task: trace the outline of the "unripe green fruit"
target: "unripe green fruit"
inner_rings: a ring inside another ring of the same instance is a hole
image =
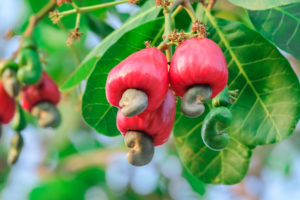
[[[41,63],[40,63],[38,54],[33,50],[28,48],[21,50],[18,55],[19,67],[18,74],[17,72],[17,77],[19,81],[24,83],[30,85],[37,83],[40,79],[42,74],[42,68]]]
[[[217,151],[223,150],[225,148],[229,145],[230,140],[230,136],[225,131],[226,128],[229,127],[232,121],[232,114],[230,110],[228,108],[224,107],[219,107],[211,110],[207,115],[204,120],[203,125],[201,130],[201,134],[203,141],[206,146],[212,150]]]

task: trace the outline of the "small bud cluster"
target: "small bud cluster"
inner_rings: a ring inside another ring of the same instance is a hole
[[[168,38],[172,43],[179,44],[183,41],[187,39],[188,39],[188,37],[184,32],[182,29],[179,33],[177,30],[173,30],[175,31],[172,31],[170,35],[168,35]]]
[[[50,18],[53,23],[56,24],[59,22],[62,16],[59,14],[58,10],[55,10],[51,12],[50,11],[49,16]]]
[[[72,45],[73,41],[77,41],[81,40],[81,36],[84,34],[79,32],[79,28],[76,28],[70,32],[69,35],[68,39],[66,43],[68,46]]]
[[[201,21],[196,20],[195,23],[192,24],[192,32],[197,32],[197,34],[193,36],[196,36],[198,38],[203,38],[207,37],[207,28],[204,23],[200,22]]]
[[[152,46],[151,45],[151,41],[145,41],[144,44],[146,47],[147,48],[151,48]]]
[[[168,7],[170,5],[170,1],[168,0],[155,0],[155,4],[156,6],[160,6],[164,8]]]
[[[57,5],[60,6],[64,3],[72,3],[72,0],[57,0]]]

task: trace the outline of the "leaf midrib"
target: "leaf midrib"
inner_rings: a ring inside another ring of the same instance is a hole
[[[300,23],[300,19],[287,12],[283,9],[279,7],[274,7],[273,9],[280,12],[285,15],[291,18],[299,23]]]
[[[276,124],[271,116],[270,112],[269,111],[266,107],[256,90],[245,72],[242,67],[241,64],[233,52],[228,42],[225,37],[222,33],[215,21],[208,10],[206,9],[205,8],[206,15],[215,29],[218,34],[223,41],[224,44],[228,50],[233,60],[235,60],[237,66],[242,74],[246,80],[246,81],[254,93],[258,100],[260,102],[268,117],[271,121],[277,133],[280,138],[278,140],[282,139],[281,138],[281,135],[277,126],[276,125]]]
[[[100,118],[96,123],[95,125],[98,126],[104,118],[109,111],[111,110],[112,106],[109,105],[105,112],[103,114]]]

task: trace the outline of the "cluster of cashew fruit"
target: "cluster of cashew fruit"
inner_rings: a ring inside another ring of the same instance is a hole
[[[8,164],[13,164],[17,161],[22,149],[24,141],[20,132],[26,128],[27,124],[24,110],[28,112],[38,119],[38,124],[42,127],[55,127],[59,125],[61,117],[59,112],[56,107],[60,100],[60,93],[56,84],[47,74],[48,73],[42,71],[42,67],[39,58],[36,45],[32,38],[24,38],[21,43],[21,45],[18,53],[16,59],[13,59],[2,61],[0,65],[0,125],[10,123],[10,128],[16,131],[11,140],[11,147],[8,159]]]
[[[127,156],[128,161],[135,166],[141,166],[149,163],[152,159],[154,152],[154,146],[163,144],[168,140],[174,123],[176,107],[176,102],[175,97],[172,92],[168,89],[168,64],[164,54],[159,50],[155,48],[148,48],[137,52],[131,55],[111,70],[108,76],[106,84],[106,97],[110,104],[120,108],[117,115],[117,127],[125,138],[126,145],[131,149]]]
[[[149,163],[152,159],[154,151],[154,147],[165,143],[169,138],[174,122],[176,109],[174,92],[177,96],[182,97],[181,104],[181,110],[183,114],[189,117],[199,117],[205,110],[204,102],[215,97],[219,97],[219,93],[223,90],[227,92],[226,86],[228,78],[228,71],[226,62],[223,53],[216,43],[209,39],[205,38],[192,38],[184,41],[177,47],[171,61],[169,70],[165,55],[155,47],[144,49],[133,54],[128,57],[112,69],[108,75],[106,83],[106,95],[107,99],[110,104],[119,108],[117,115],[117,127],[125,138],[125,144],[131,149],[127,156],[128,161],[135,166],[140,166]],[[205,143],[210,149],[217,150],[222,150],[229,144],[229,136],[223,130],[229,126],[232,119],[230,110],[224,107],[216,108],[215,108],[206,116],[202,130],[202,137]],[[218,101],[221,106],[224,106],[222,97],[222,103]],[[218,103],[214,103],[215,107],[219,106]],[[169,89],[169,82],[172,87]]]

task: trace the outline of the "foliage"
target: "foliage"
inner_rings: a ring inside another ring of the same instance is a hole
[[[224,53],[229,72],[228,90],[239,90],[230,107],[233,118],[231,126],[226,130],[230,136],[230,142],[228,147],[221,151],[213,151],[204,144],[201,137],[201,131],[204,118],[212,108],[212,101],[205,102],[205,113],[197,118],[186,118],[180,110],[181,99],[177,98],[177,110],[173,131],[175,147],[181,161],[185,168],[184,175],[195,191],[202,195],[205,193],[205,183],[230,185],[241,182],[247,173],[253,152],[257,146],[277,143],[289,137],[294,131],[300,117],[300,87],[299,80],[287,59],[283,56],[282,50],[300,60],[300,0],[267,0],[263,1],[237,0],[230,0],[231,6],[239,12],[229,15],[221,0],[217,11],[204,6],[197,2],[192,6],[196,9],[195,17],[206,25],[208,33],[208,38],[217,43]],[[43,19],[33,34],[37,41],[39,48],[49,51],[49,57],[51,61],[46,69],[60,85],[60,90],[68,93],[71,89],[80,85],[85,85],[80,105],[82,116],[87,125],[97,132],[106,136],[116,136],[121,135],[116,126],[117,108],[110,105],[106,100],[105,91],[106,78],[111,69],[131,54],[146,47],[144,42],[149,41],[152,46],[160,46],[166,25],[162,6],[156,6],[154,0],[150,0],[134,5],[140,9],[132,15],[121,13],[114,7],[109,7],[93,11],[82,15],[79,31],[84,33],[82,41],[75,43],[69,50],[61,38],[66,39],[65,29],[74,28],[74,16],[66,16],[61,19],[62,24],[54,25],[49,18]],[[83,199],[87,189],[94,186],[103,185],[105,173],[102,169],[88,169],[78,172],[75,177],[57,174],[53,180],[46,180],[30,194],[30,199]],[[182,9],[170,17],[174,28],[188,32],[194,24],[191,14]],[[103,40],[91,51],[85,47],[86,34],[90,30]],[[112,13],[120,19],[122,26],[116,29],[104,20]],[[27,0],[32,9],[30,14],[38,12],[47,3],[40,1]],[[69,145],[65,151],[61,150],[61,157],[67,156],[78,153],[75,146]],[[96,5],[99,1],[79,1],[75,2],[79,6]],[[65,4],[57,9],[61,12],[72,9],[71,4]],[[50,33],[56,37],[48,39],[45,33]],[[17,31],[25,31],[26,23]],[[115,1],[106,0],[100,3],[110,3]],[[96,148],[103,148],[97,142]],[[56,190],[55,197],[50,193]],[[136,197],[129,192],[128,196]],[[171,54],[176,49],[172,47]],[[94,178],[100,180],[97,183]]]

